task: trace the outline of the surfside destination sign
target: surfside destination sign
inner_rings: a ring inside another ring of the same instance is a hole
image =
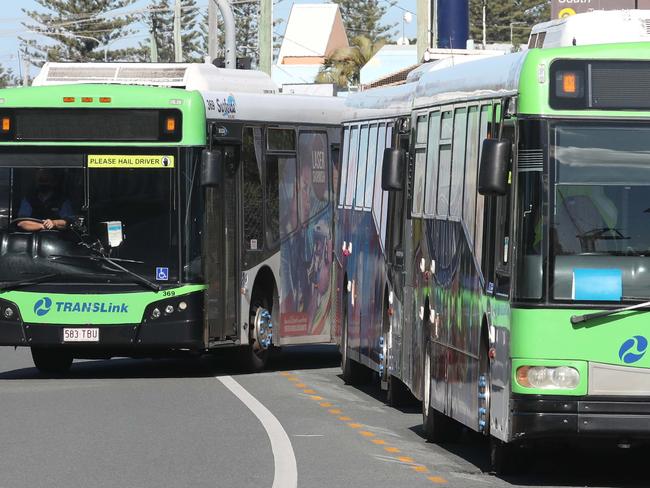
[[[552,0],[551,9],[551,18],[555,19],[586,12],[593,10],[609,10],[632,9],[650,9],[650,0]]]

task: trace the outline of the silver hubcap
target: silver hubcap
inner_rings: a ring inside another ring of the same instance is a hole
[[[272,333],[273,325],[271,313],[266,309],[260,306],[257,310],[254,321],[254,336],[257,348],[265,350],[272,344]]]

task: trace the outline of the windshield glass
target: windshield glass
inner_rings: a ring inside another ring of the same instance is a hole
[[[176,171],[180,161],[176,150],[139,151],[132,154],[121,148],[101,152],[65,154],[0,154],[0,281],[4,282],[31,278],[46,273],[57,273],[60,277],[74,276],[75,281],[106,281],[133,282],[133,277],[110,266],[106,262],[70,257],[98,255],[110,256],[127,269],[160,284],[179,280],[178,221]],[[113,158],[111,164],[100,164],[103,156]],[[88,166],[93,157],[100,162]],[[110,239],[108,229],[115,231]],[[153,164],[166,159],[166,164]]]
[[[552,204],[550,238],[553,268],[553,298],[562,300],[617,301],[624,297],[650,297],[650,179],[650,127],[627,124],[611,124],[575,125],[567,123],[554,127],[554,176],[551,187],[551,200]]]

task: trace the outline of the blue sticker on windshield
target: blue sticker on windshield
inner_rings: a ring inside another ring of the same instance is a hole
[[[577,268],[573,270],[573,299],[577,300],[598,301],[620,301],[622,296],[622,271],[619,269],[591,269],[587,268],[579,269]]]
[[[168,281],[169,277],[169,268],[167,267],[156,267],[156,280],[161,281]]]

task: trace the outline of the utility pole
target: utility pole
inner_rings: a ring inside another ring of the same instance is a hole
[[[483,0],[482,5],[482,39],[483,49],[487,48],[486,47],[487,41],[486,29],[487,31],[486,24],[487,2],[487,0]]]
[[[217,56],[216,35],[217,23],[216,19],[217,11],[215,2],[211,0],[208,0],[208,56],[211,63]]]
[[[174,11],[174,15],[173,32],[174,42],[175,62],[183,62],[182,45],[181,22],[181,0],[175,0]]]
[[[30,65],[28,57],[24,53],[21,60],[22,65],[23,85],[24,86],[29,86],[30,82],[30,76],[29,67]]]
[[[150,62],[155,63],[159,62],[158,61],[158,53],[157,44],[155,36],[155,32],[153,29],[150,34]]]
[[[273,23],[272,4],[272,0],[260,0],[259,36],[259,66],[260,70],[270,76],[271,75],[272,53],[272,27]]]

